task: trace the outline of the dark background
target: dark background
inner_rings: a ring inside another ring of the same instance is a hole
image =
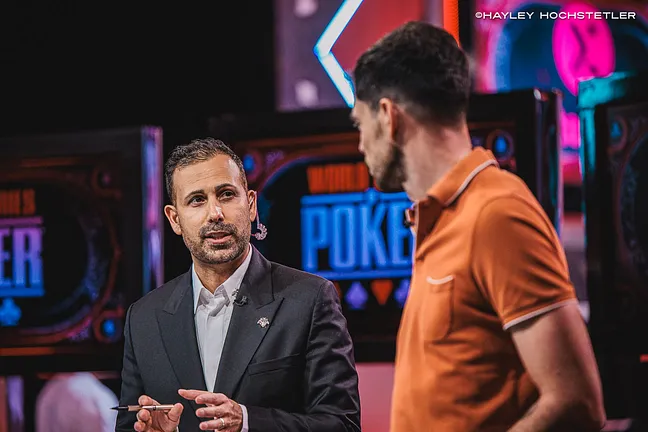
[[[208,135],[208,117],[228,113],[262,113],[274,110],[274,62],[272,1],[236,2],[215,1],[187,3],[181,2],[128,2],[10,1],[0,2],[0,137],[69,132],[147,125],[162,126],[164,134],[164,159],[174,146],[195,137]],[[165,222],[165,280],[185,271],[190,262],[188,253]],[[31,379],[25,382],[25,405],[29,414],[44,382]],[[118,394],[120,382],[117,375],[103,381]],[[27,415],[26,431],[33,428],[33,416]]]
[[[272,0],[249,2],[104,2],[81,2],[9,1],[0,3],[0,105],[2,116],[0,131],[1,136],[42,132],[66,131],[146,124],[163,125],[165,133],[205,127],[207,115],[228,112],[252,112],[271,111],[274,105],[273,26]]]
[[[0,137],[80,131],[144,125],[154,125],[163,127],[164,160],[173,147],[194,138],[209,135],[208,118],[229,113],[246,114],[274,111],[273,1],[264,0],[251,2],[210,1],[189,3],[179,2],[83,2],[9,1],[0,3]],[[190,260],[180,238],[174,235],[165,219],[165,281],[187,270]]]

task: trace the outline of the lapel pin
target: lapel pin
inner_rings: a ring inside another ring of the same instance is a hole
[[[261,317],[257,322],[257,323],[260,327],[265,328],[269,325],[269,321],[268,318],[264,317]]]

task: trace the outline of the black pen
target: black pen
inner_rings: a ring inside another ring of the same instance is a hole
[[[168,411],[172,409],[175,405],[147,405],[143,406],[137,405],[130,405],[126,406],[118,406],[110,408],[114,410],[123,411],[136,412],[140,410],[159,411]]]

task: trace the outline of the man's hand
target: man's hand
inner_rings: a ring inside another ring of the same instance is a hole
[[[138,411],[137,416],[138,421],[134,425],[134,430],[138,432],[173,432],[177,429],[183,409],[183,405],[177,402],[169,412],[157,411],[151,412],[147,410],[142,410]],[[141,395],[138,400],[139,405],[160,405],[160,403],[145,395]]]
[[[200,423],[200,430],[215,430],[229,432],[240,432],[242,428],[243,415],[241,406],[236,402],[224,395],[219,393],[213,393],[197,390],[187,390],[181,389],[177,392],[187,400],[192,400],[199,404],[208,405],[204,408],[200,408],[196,411],[196,415],[201,418],[209,418],[210,420]]]

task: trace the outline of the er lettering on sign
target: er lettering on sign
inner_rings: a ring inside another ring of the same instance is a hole
[[[27,217],[25,218],[14,218],[0,219],[0,297],[40,297],[44,295],[43,279],[42,250],[42,237],[43,233],[41,217]]]

